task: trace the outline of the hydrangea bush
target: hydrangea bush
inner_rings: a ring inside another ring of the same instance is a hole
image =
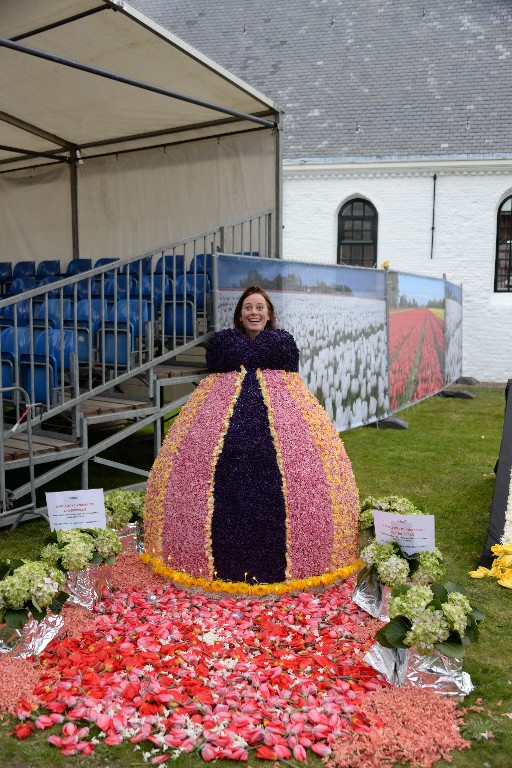
[[[116,557],[122,550],[122,545],[115,530],[107,529],[79,529],[59,530],[52,533],[46,540],[46,544],[41,551],[40,556],[44,562],[59,566],[66,571],[82,570],[89,564],[113,563]]]
[[[4,621],[9,627],[22,628],[31,615],[38,620],[44,619],[48,611],[58,615],[69,595],[61,590],[66,585],[66,575],[52,563],[40,561],[11,561],[0,561],[0,620]]]
[[[436,650],[451,658],[462,658],[466,648],[478,639],[478,623],[485,617],[470,604],[459,586],[452,584],[443,584],[436,582],[430,586],[422,584],[404,584],[393,588],[388,608],[390,621],[376,633],[376,640],[385,647],[406,649],[413,647],[421,654],[427,654]]]
[[[374,539],[370,544],[363,548],[360,555],[365,567],[360,572],[358,578],[358,584],[367,578],[371,580],[376,579],[386,586],[394,587],[411,582],[415,584],[430,584],[441,579],[445,572],[442,553],[436,547],[433,552],[424,551],[410,555],[404,552],[396,542],[388,542],[380,544]]]
[[[106,515],[107,526],[112,529],[119,530],[129,523],[142,518],[145,498],[145,489],[138,490],[116,489],[107,493],[104,498]]]
[[[359,523],[360,530],[374,534],[374,525],[373,510],[379,510],[397,514],[408,515],[423,515],[423,511],[418,508],[407,498],[393,495],[379,498],[370,495],[361,501],[361,507]]]

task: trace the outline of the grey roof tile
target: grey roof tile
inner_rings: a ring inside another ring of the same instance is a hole
[[[512,154],[511,128],[512,122],[512,5],[509,0],[434,0],[425,4],[393,0],[258,0],[132,0],[132,4],[275,101],[283,110],[283,149],[285,160],[320,158],[415,157],[457,155]]]

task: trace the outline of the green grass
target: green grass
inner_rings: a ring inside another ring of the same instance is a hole
[[[352,462],[362,498],[367,495],[403,495],[436,518],[436,540],[445,557],[448,577],[465,588],[471,600],[486,616],[480,628],[480,642],[469,648],[464,665],[475,686],[475,691],[462,705],[469,709],[466,715],[466,736],[472,738],[472,749],[453,753],[453,768],[509,768],[512,764],[512,720],[502,715],[512,711],[512,592],[501,587],[493,580],[472,580],[466,573],[474,566],[484,547],[494,484],[493,469],[499,453],[504,411],[504,394],[502,389],[474,388],[475,400],[435,398],[420,403],[399,414],[410,422],[407,430],[363,428],[343,433],[342,437]],[[67,758],[46,745],[48,730],[19,743],[7,735],[11,724],[7,722],[0,729],[0,767],[11,768],[123,768],[147,765],[129,744],[111,748],[99,747],[91,757]],[[16,531],[0,531],[0,556],[34,557],[49,527],[41,520],[23,523]],[[96,487],[119,486],[119,476],[104,472],[94,477]],[[185,756],[176,762],[177,768],[197,768],[204,763],[196,756]],[[496,738],[487,741],[479,735],[492,730]],[[142,443],[137,448],[137,459],[143,462]],[[309,765],[320,766],[319,759],[309,758]],[[253,768],[262,762],[251,760]],[[234,764],[222,761],[225,768]],[[449,765],[440,761],[439,768]],[[135,482],[132,475],[126,482]]]

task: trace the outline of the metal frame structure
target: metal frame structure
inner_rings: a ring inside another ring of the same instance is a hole
[[[186,401],[188,395],[176,395],[167,403],[162,395],[163,388],[184,384],[197,384],[207,371],[176,360],[195,347],[204,345],[217,324],[217,252],[251,251],[267,257],[272,239],[272,212],[266,211],[253,217],[247,217],[127,259],[107,263],[97,267],[0,300],[0,325],[13,329],[14,344],[11,387],[18,389],[25,383],[30,419],[17,427],[19,433],[36,434],[46,445],[43,453],[33,449],[31,436],[29,452],[10,458],[3,449],[0,521],[12,519],[14,510],[11,505],[28,494],[35,500],[35,491],[69,470],[81,465],[83,489],[88,487],[88,469],[90,461],[144,475],[141,470],[105,459],[100,454],[146,426],[154,424],[154,450],[156,454],[163,438],[162,420]],[[125,422],[123,429],[94,445],[90,445],[89,433],[92,428],[114,422]],[[7,493],[5,472],[24,467],[30,467],[30,480]],[[68,419],[67,444],[52,450],[56,435],[51,426]],[[119,389],[135,382],[141,383],[145,393],[143,399],[121,393]],[[20,398],[14,398],[10,412],[16,423],[20,422],[23,410]],[[57,464],[36,477],[33,466],[51,463]],[[84,321],[79,313],[80,305],[89,310]],[[52,318],[50,311],[51,301],[56,302],[57,312]],[[68,300],[71,308],[69,319],[64,318]],[[28,347],[22,350],[21,339],[28,338]],[[93,305],[101,307],[98,315],[92,311]],[[0,356],[4,352],[0,332]],[[13,319],[4,319],[9,310]]]

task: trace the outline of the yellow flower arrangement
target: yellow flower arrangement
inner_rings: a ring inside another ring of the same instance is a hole
[[[512,543],[508,544],[497,544],[491,547],[491,550],[495,556],[490,569],[480,566],[476,570],[468,572],[472,578],[479,578],[492,577],[497,579],[499,584],[507,588],[512,589]]]
[[[197,587],[210,592],[225,592],[229,594],[238,594],[258,596],[267,596],[273,594],[284,594],[290,592],[300,591],[314,587],[328,586],[341,579],[345,579],[363,566],[361,561],[337,569],[318,576],[313,576],[301,579],[291,579],[284,582],[253,585],[245,582],[228,582],[217,579],[209,580],[192,576],[188,574],[163,565],[158,559],[152,557],[144,552],[140,557],[144,563],[151,565],[156,574],[164,576],[185,587]]]

